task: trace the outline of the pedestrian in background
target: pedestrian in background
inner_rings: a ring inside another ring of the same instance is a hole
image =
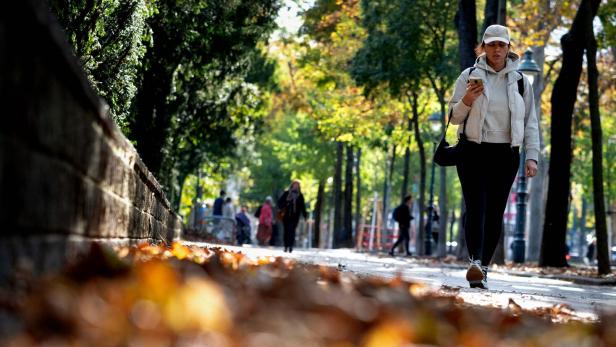
[[[257,232],[257,240],[259,245],[262,246],[267,245],[272,235],[272,224],[273,220],[272,203],[272,198],[268,196],[262,206],[257,209],[259,221]]]
[[[235,211],[232,200],[229,196],[225,201],[222,210],[222,220],[220,224],[223,234],[218,238],[221,238],[233,242],[233,238],[234,230],[237,234],[236,226],[235,215]]]
[[[411,222],[414,218],[411,213],[411,208],[413,203],[411,195],[407,195],[399,206],[394,209],[393,214],[393,218],[399,225],[399,235],[397,240],[394,244],[389,252],[390,256],[394,256],[395,250],[401,243],[403,244],[406,252],[407,257],[411,255],[409,248],[409,242],[410,238],[409,234]]]
[[[277,201],[278,213],[277,219],[282,221],[283,225],[284,233],[283,239],[285,252],[292,252],[295,240],[295,231],[299,222],[300,216],[302,216],[306,219],[307,215],[304,197],[301,190],[299,181],[295,180],[291,184],[288,190],[285,191]]]
[[[250,243],[251,227],[250,219],[247,214],[248,209],[246,205],[242,205],[240,212],[236,214],[235,219],[236,221],[237,239],[238,244],[241,246],[245,243]]]
[[[434,241],[435,244],[438,245],[438,242],[440,230],[440,217],[438,207],[436,204],[432,206],[432,221],[430,226],[431,230],[431,236]],[[427,225],[426,223],[426,227],[427,229]]]
[[[526,154],[525,173],[528,178],[536,175],[539,152],[539,125],[536,117],[532,85],[517,69],[520,61],[519,56],[512,52],[508,27],[492,24],[486,29],[481,43],[476,50],[478,57],[473,67],[464,70],[457,79],[452,97],[449,103],[451,124],[458,124],[458,134],[464,140],[457,168],[466,206],[466,215],[464,229],[470,260],[466,276],[471,288],[487,288],[487,271],[500,238],[504,212],[510,191],[520,163],[520,147],[524,146]]]
[[[213,207],[213,211],[212,215],[222,217],[223,215],[223,208],[225,201],[226,194],[224,190],[221,190],[220,193],[219,197],[215,199]]]
[[[596,240],[594,237],[589,243],[587,247],[586,255],[585,259],[587,264],[591,264],[590,265],[594,264],[595,251],[596,245]]]

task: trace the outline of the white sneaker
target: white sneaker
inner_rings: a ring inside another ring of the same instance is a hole
[[[471,258],[469,267],[466,274],[466,278],[469,283],[471,288],[476,288],[487,289],[487,277],[486,279],[487,271],[487,267],[482,267],[480,260],[472,260]]]

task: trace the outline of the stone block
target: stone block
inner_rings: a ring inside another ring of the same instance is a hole
[[[86,175],[97,182],[106,182],[108,168],[114,164],[114,154],[108,140],[103,137],[98,137],[93,144],[93,152],[90,153],[91,159],[86,171]]]
[[[124,197],[131,201],[131,202],[134,206],[139,207],[139,204],[135,201],[135,197],[137,193],[137,185],[138,179],[134,172],[131,170],[127,170],[127,174],[125,183],[127,187],[127,190],[126,195],[122,196]]]
[[[108,164],[106,168],[104,184],[111,191],[115,194],[119,196],[125,196],[125,192],[123,190],[125,179],[125,168],[123,162],[116,157],[112,155],[107,160]]]
[[[3,193],[0,198],[3,206],[0,222],[10,230],[14,227],[35,230],[52,230],[57,233],[79,233],[79,226],[77,212],[78,191],[83,179],[69,166],[55,158],[33,151],[14,143],[6,143],[2,148],[4,152],[4,162],[3,179],[0,183]]]

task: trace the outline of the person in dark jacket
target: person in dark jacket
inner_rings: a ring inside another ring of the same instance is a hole
[[[432,222],[431,226],[432,240],[433,238],[435,244],[438,244],[440,229],[440,217],[438,211],[438,207],[437,205],[433,205],[432,210]]]
[[[225,202],[225,198],[226,194],[224,190],[220,190],[220,196],[214,200],[213,211],[212,215],[222,217],[223,213],[223,206]]]
[[[411,215],[412,199],[412,195],[407,195],[404,200],[399,206],[394,209],[393,216],[394,220],[398,221],[399,227],[399,236],[397,240],[394,244],[389,252],[390,256],[394,256],[394,252],[396,248],[402,243],[404,244],[406,255],[410,256],[411,254],[409,250],[409,242],[410,238],[409,233],[411,220],[415,218]]]
[[[248,218],[247,213],[248,209],[247,206],[243,205],[240,212],[235,216],[237,229],[237,241],[240,246],[246,243],[250,243],[251,227],[250,219]]]
[[[587,263],[589,264],[593,264],[594,262],[595,252],[596,244],[596,240],[593,238],[589,243],[587,247],[586,255]]]
[[[295,180],[291,184],[288,190],[283,193],[276,203],[279,211],[277,217],[282,221],[284,230],[284,235],[283,239],[285,252],[292,252],[295,240],[295,230],[299,222],[300,215],[306,219],[307,215],[304,197],[301,190],[299,181]]]

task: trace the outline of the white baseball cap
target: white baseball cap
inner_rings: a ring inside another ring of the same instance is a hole
[[[483,43],[487,44],[494,41],[500,41],[508,44],[510,43],[509,36],[508,28],[504,26],[494,24],[496,25],[490,25],[485,31],[483,37]]]

